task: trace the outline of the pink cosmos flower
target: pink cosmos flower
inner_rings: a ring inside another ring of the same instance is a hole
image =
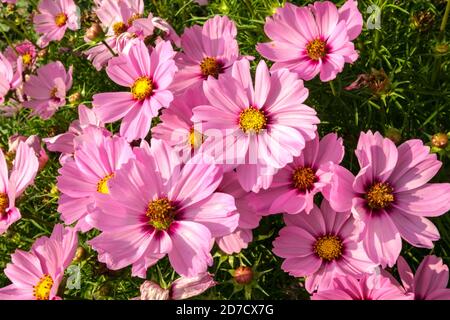
[[[298,7],[287,2],[283,8],[279,8],[274,16],[266,19],[265,32],[273,42],[258,44],[257,51],[264,57],[275,62],[271,70],[278,70],[282,68],[286,68],[293,72],[297,72],[302,79],[310,80],[320,73],[320,81],[329,81],[335,78],[337,74],[343,71],[345,63],[353,63],[358,58],[358,54],[355,50],[352,41],[361,33],[363,21],[355,0],[349,0],[338,10],[331,1],[317,2],[307,7]]]
[[[249,206],[248,194],[240,185],[236,172],[225,172],[222,182],[217,189],[218,192],[226,193],[232,195],[235,199],[237,211],[239,214],[239,221],[238,226],[234,232],[224,236],[216,238],[216,241],[221,250],[228,254],[239,253],[242,249],[246,249],[248,245],[253,239],[252,229],[257,228],[262,217],[258,215]]]
[[[75,254],[78,241],[77,234],[73,229],[68,227],[64,228],[62,224],[56,224],[50,237],[44,236],[37,239],[29,253],[19,249],[18,248],[12,256],[12,263],[8,264],[4,271],[5,274],[13,283],[0,289],[0,300],[57,300],[62,299],[57,296],[57,292],[64,275],[64,271],[70,264]]]
[[[206,21],[203,27],[196,25],[186,29],[181,37],[181,46],[184,52],[177,54],[176,60],[179,70],[171,87],[177,94],[182,92],[188,88],[192,87],[201,89],[203,82],[210,76],[217,78],[220,74],[229,72],[234,62],[240,58],[238,44],[236,40],[237,30],[234,22],[225,16],[216,16]]]
[[[145,281],[140,287],[141,296],[134,299],[136,300],[181,300],[190,298],[201,294],[217,284],[210,273],[205,272],[193,277],[182,277],[177,279],[166,289],[161,288],[159,285],[151,281]]]
[[[191,119],[193,115],[192,109],[197,106],[208,104],[208,102],[201,91],[194,89],[189,89],[184,94],[177,96],[171,104],[169,108],[163,110],[160,119],[163,122],[152,128],[152,137],[158,139],[163,140],[177,152],[184,161],[191,157],[193,153],[197,152],[204,141],[205,137],[200,133],[200,129],[195,130],[194,124]]]
[[[14,89],[18,87],[22,84],[22,64],[19,58],[18,60],[15,71],[9,60],[0,52],[0,105],[5,101],[5,97],[9,91],[9,90]]]
[[[307,142],[305,148],[300,156],[295,158],[293,162],[288,164],[277,172],[269,189],[260,192],[251,196],[251,205],[259,214],[263,215],[276,214],[284,212],[290,214],[296,214],[302,211],[309,213],[313,208],[315,194],[321,191],[328,186],[331,181],[332,174],[329,167],[331,163],[338,164],[341,162],[344,156],[344,149],[342,139],[337,137],[334,133],[324,136],[319,143],[319,137]]]
[[[5,51],[5,56],[10,62],[14,67],[17,62],[17,58],[21,58],[23,67],[27,69],[32,69],[34,66],[37,54],[35,45],[28,40],[26,40],[14,46],[14,49],[11,47],[9,45]]]
[[[403,285],[407,292],[413,292],[415,300],[450,300],[450,289],[447,288],[449,277],[449,268],[443,263],[442,259],[432,255],[424,257],[417,270],[415,276],[404,258],[400,256],[397,261],[397,266]]]
[[[38,159],[39,165],[39,170],[42,170],[45,166],[49,158],[46,153],[44,148],[41,145],[40,138],[36,135],[32,135],[28,137],[23,136],[16,134],[8,138],[9,153],[16,153],[21,141],[24,142],[34,150],[35,154]]]
[[[274,247],[273,251],[276,255],[285,258],[281,268],[291,275],[298,277],[306,276],[305,288],[310,292],[317,290],[322,290],[330,287],[334,277],[341,275],[359,275],[366,272],[373,272],[377,265],[370,260],[363,248],[362,244],[358,241],[359,227],[350,212],[344,213],[336,213],[330,206],[328,202],[323,200],[320,209],[315,205],[310,214],[288,215],[283,216],[287,226],[280,230],[280,236],[273,242]]]
[[[124,138],[116,136],[105,136],[103,129],[97,129],[97,134],[86,133],[87,137],[83,142],[79,144],[78,148],[75,152],[73,160],[66,161],[63,166],[59,171],[60,176],[57,179],[57,186],[61,193],[58,210],[61,214],[62,220],[67,224],[71,224],[77,222],[76,229],[84,232],[89,231],[92,227],[89,221],[89,214],[95,207],[96,200],[100,195],[109,194],[109,181],[122,166],[126,163],[134,156],[131,147]]]
[[[67,73],[64,66],[60,61],[55,61],[41,67],[37,71],[37,75],[31,75],[28,81],[24,85],[24,93],[28,96],[29,100],[24,102],[24,106],[33,110],[33,115],[38,115],[43,119],[48,119],[62,106],[66,104],[66,94],[72,86],[72,78],[73,66],[70,67]]]
[[[67,28],[71,30],[78,30],[80,27],[80,21],[79,10],[73,0],[42,0],[39,2],[38,9],[39,13],[34,16],[33,21],[36,32],[41,34],[37,44],[41,47],[46,47],[50,41],[59,41],[63,38]]]
[[[84,134],[87,129],[92,128],[103,128],[104,126],[102,122],[98,119],[94,111],[83,104],[78,105],[78,119],[73,121],[69,127],[69,130],[65,133],[63,133],[53,137],[43,139],[48,149],[53,152],[61,152],[60,163],[63,165],[67,160],[72,158],[73,154],[75,151],[76,138]]]
[[[305,146],[305,142],[314,138],[316,134],[316,126],[319,122],[315,110],[303,104],[308,95],[308,90],[303,85],[303,81],[298,79],[297,75],[285,69],[270,73],[264,61],[259,62],[256,72],[255,88],[250,73],[250,63],[244,59],[234,63],[230,74],[224,74],[218,80],[211,77],[204,83],[204,92],[210,104],[193,108],[194,115],[192,121],[201,123],[202,133],[208,136],[214,136],[215,143],[211,143],[212,151],[205,149],[208,154],[220,152],[215,155],[216,161],[237,166],[238,178],[244,190],[257,192],[262,188],[267,189],[270,185],[272,177],[276,169],[282,168],[300,154]]]
[[[118,92],[100,93],[93,96],[94,110],[101,121],[105,123],[113,122],[123,118],[119,133],[130,141],[146,137],[150,129],[151,119],[157,115],[160,108],[169,106],[173,98],[172,93],[167,89],[172,81],[177,68],[173,59],[174,53],[170,42],[162,42],[156,45],[151,55],[142,40],[138,40],[129,43],[122,54],[118,57],[111,59],[106,70],[109,77],[119,85],[130,88],[128,92]]]
[[[167,254],[171,265],[178,274],[190,277],[206,271],[208,265],[212,264],[211,250],[213,237],[219,237],[233,232],[238,224],[239,215],[235,212],[236,208],[234,198],[227,194],[215,192],[221,181],[222,175],[220,168],[201,159],[194,159],[183,165],[175,152],[161,140],[152,139],[151,149],[145,140],[140,148],[135,149],[136,159],[130,161],[119,170],[109,184],[110,198],[99,199],[97,203],[98,209],[92,214],[93,226],[104,232],[89,242],[98,253],[99,260],[115,271],[132,264],[132,275],[145,278],[147,269]]]
[[[8,228],[12,224],[21,218],[21,215],[19,209],[15,207],[15,200],[20,197],[27,187],[33,182],[38,170],[38,160],[33,149],[24,142],[20,142],[16,152],[11,173],[8,175],[8,165],[2,150],[0,148],[0,234],[4,233]]]
[[[406,294],[397,281],[383,271],[379,274],[365,274],[359,279],[350,275],[337,277],[333,279],[332,285],[329,289],[323,290],[313,294],[311,298],[313,300],[412,300],[412,294]]]
[[[361,169],[356,178],[346,169],[337,165],[333,165],[333,175],[330,190],[324,193],[325,197],[330,200],[331,206],[338,212],[351,210],[354,215],[364,226],[361,235],[365,248],[370,258],[384,266],[394,266],[402,247],[401,237],[412,245],[418,247],[433,248],[433,241],[439,240],[439,232],[432,222],[424,217],[435,217],[441,215],[450,210],[450,184],[446,183],[433,184],[428,183],[439,170],[442,163],[436,159],[436,154],[429,154],[429,147],[424,146],[422,140],[408,140],[397,148],[390,139],[384,138],[377,132],[374,134],[370,131],[360,135],[356,153]]]

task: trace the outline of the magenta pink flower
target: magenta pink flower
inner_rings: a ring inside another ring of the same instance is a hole
[[[18,59],[15,70],[8,59],[0,52],[0,105],[5,101],[5,97],[10,90],[19,87],[22,83],[22,62]]]
[[[74,257],[77,246],[78,240],[77,234],[73,229],[68,227],[64,228],[62,224],[56,224],[50,237],[43,236],[37,239],[29,252],[18,249],[11,255],[12,263],[8,264],[4,271],[5,274],[13,283],[0,289],[0,300],[57,300],[62,298],[57,296],[57,292],[64,275],[64,271],[70,264]]]
[[[238,44],[236,40],[237,30],[234,22],[225,16],[223,17],[217,15],[206,21],[203,27],[196,25],[186,29],[181,37],[181,46],[184,52],[177,55],[176,60],[179,70],[171,87],[175,92],[181,93],[189,87],[201,88],[204,81],[210,76],[216,78],[223,73],[229,72],[234,62],[240,58]]]
[[[363,23],[361,15],[357,8],[357,0],[349,0],[338,10],[331,1],[317,2],[307,7],[298,7],[287,2],[283,8],[279,8],[274,16],[266,19],[265,32],[273,42],[258,44],[257,49],[260,54],[270,60],[275,61],[272,70],[278,70],[282,68],[286,68],[293,72],[297,72],[302,79],[310,80],[320,73],[320,81],[329,81],[335,78],[337,74],[343,71],[345,63],[353,63],[358,58],[358,54],[355,50],[352,42],[361,32]]]
[[[334,277],[341,275],[359,275],[366,272],[372,272],[377,265],[370,260],[363,248],[362,244],[358,241],[359,227],[350,212],[344,213],[337,213],[332,209],[327,201],[323,199],[320,210],[315,204],[310,214],[288,215],[283,216],[287,226],[280,230],[280,236],[273,242],[274,247],[273,252],[286,260],[282,263],[282,269],[297,277],[306,277],[305,287],[310,292],[326,289],[330,286]]]
[[[38,41],[38,45],[41,47],[46,47],[50,41],[59,41],[63,38],[67,28],[71,30],[76,30],[80,28],[80,21],[79,10],[73,0],[42,0],[39,2],[38,9],[39,13],[34,16],[33,21],[36,32],[42,34]]]
[[[341,162],[344,156],[344,149],[342,139],[338,138],[336,134],[328,134],[319,142],[319,137],[307,142],[302,154],[277,172],[269,189],[260,192],[251,196],[251,205],[259,214],[264,215],[283,213],[296,214],[302,211],[309,213],[312,209],[314,204],[313,200],[316,193],[320,192],[330,184],[332,174],[329,167],[331,163],[338,164]]]
[[[14,46],[14,49],[11,47],[9,45],[5,51],[5,56],[10,62],[14,67],[20,57],[23,67],[27,69],[33,69],[37,55],[36,48],[29,40],[26,40]]]
[[[20,197],[27,187],[32,184],[37,173],[39,164],[37,158],[33,149],[24,142],[20,142],[16,152],[11,173],[8,175],[8,166],[2,150],[0,148],[0,234],[4,233],[10,225],[20,219],[21,215],[19,209],[15,205],[15,200]]]
[[[449,269],[443,262],[441,258],[433,255],[430,255],[425,257],[418,267],[415,276],[404,258],[400,256],[397,261],[397,266],[404,287],[407,292],[413,292],[415,300],[450,300],[450,289],[447,288],[449,277]]]
[[[61,152],[60,162],[63,166],[66,160],[71,159],[76,148],[75,144],[77,137],[82,135],[90,128],[103,128],[104,126],[102,122],[98,119],[94,111],[83,104],[78,105],[78,119],[73,121],[69,127],[69,130],[65,133],[63,133],[53,137],[43,139],[48,149],[53,152]]]
[[[210,105],[200,106],[193,109],[194,115],[192,119],[196,122],[201,122],[202,132],[207,136],[215,136],[210,149],[205,148],[205,152],[211,155],[218,152],[214,156],[219,163],[236,165],[239,180],[244,190],[258,192],[261,187],[267,189],[270,185],[272,177],[276,170],[293,161],[294,157],[299,156],[305,145],[306,141],[313,139],[316,134],[316,125],[319,121],[314,110],[303,104],[308,95],[308,90],[303,85],[303,81],[298,79],[297,75],[285,69],[270,73],[264,61],[259,62],[256,72],[255,88],[250,73],[250,63],[244,59],[234,63],[231,74],[224,74],[217,80],[211,77],[204,83],[204,91]]]
[[[39,165],[39,170],[42,170],[45,166],[49,158],[46,153],[44,148],[41,145],[40,138],[36,135],[32,135],[28,137],[23,136],[16,134],[8,138],[9,153],[16,153],[21,141],[24,142],[34,150],[35,154],[38,159]]]
[[[239,214],[239,221],[238,226],[235,231],[227,235],[217,238],[216,241],[221,250],[228,254],[238,253],[243,249],[247,248],[249,243],[251,242],[253,238],[252,229],[257,228],[262,217],[258,215],[249,206],[248,194],[240,185],[236,172],[229,172],[224,174],[223,179],[217,190],[219,192],[226,193],[232,195],[235,199],[237,211]]]
[[[57,186],[61,193],[58,210],[61,214],[62,220],[67,224],[71,224],[77,221],[76,229],[85,232],[92,228],[89,215],[91,211],[95,209],[95,204],[98,197],[102,195],[109,194],[109,181],[122,166],[130,160],[134,156],[131,148],[125,139],[117,136],[105,136],[103,129],[97,129],[97,134],[91,131],[87,133],[84,141],[79,144],[72,161],[66,161],[63,166],[59,171],[60,175],[57,179]]]
[[[193,115],[192,109],[197,106],[208,104],[208,102],[200,90],[192,89],[188,89],[185,93],[175,97],[169,108],[163,110],[160,119],[163,122],[152,128],[152,137],[158,139],[163,140],[177,152],[183,160],[187,160],[193,154],[198,151],[206,138],[200,133],[200,129],[195,130],[194,124],[191,119]]]
[[[428,183],[439,170],[442,163],[436,159],[436,154],[429,154],[429,147],[424,146],[422,140],[408,140],[397,148],[390,139],[384,138],[377,132],[374,134],[370,131],[360,135],[356,153],[361,169],[356,178],[346,169],[337,165],[333,165],[333,175],[330,191],[323,193],[336,211],[352,211],[356,219],[360,220],[364,226],[361,236],[366,250],[370,258],[384,266],[394,266],[402,247],[401,237],[414,246],[429,248],[433,248],[433,241],[439,240],[439,232],[432,222],[424,217],[435,217],[441,215],[450,210],[450,184],[446,183],[433,184]]]
[[[53,62],[41,67],[37,71],[37,75],[31,75],[28,81],[24,85],[24,93],[28,96],[29,100],[24,102],[24,106],[33,110],[33,114],[38,115],[42,118],[45,119],[52,117],[57,110],[66,103],[66,94],[72,86],[72,78],[73,66],[69,67],[69,71],[67,73],[63,64],[59,61],[56,62]]]
[[[201,294],[217,284],[210,273],[205,272],[193,277],[181,277],[177,279],[166,289],[161,288],[159,285],[151,281],[145,281],[140,288],[141,295],[134,300],[181,300],[190,298]]]
[[[396,280],[383,270],[381,273],[365,274],[360,278],[355,277],[350,275],[337,277],[333,279],[332,284],[330,288],[313,294],[311,298],[313,300],[412,300],[413,296],[410,294],[406,294]]]
[[[107,264],[108,268],[116,270],[132,264],[132,275],[145,278],[147,269],[167,254],[171,265],[178,274],[191,277],[206,271],[208,265],[213,264],[210,252],[213,242],[213,237],[219,237],[233,232],[238,224],[239,215],[235,212],[236,208],[234,198],[227,194],[215,192],[221,181],[222,175],[220,168],[201,159],[195,158],[183,165],[175,152],[161,140],[153,139],[151,149],[144,140],[141,147],[135,150],[136,160],[131,160],[119,170],[109,184],[110,198],[99,199],[97,203],[98,210],[93,213],[93,225],[102,231],[100,235],[89,242],[98,253],[99,260]]]
[[[128,92],[118,92],[100,93],[93,96],[94,110],[101,121],[107,123],[114,122],[123,118],[119,133],[130,141],[146,137],[150,129],[152,118],[158,115],[159,108],[168,107],[173,99],[172,93],[167,89],[172,81],[177,68],[173,59],[174,53],[170,42],[160,42],[150,54],[143,41],[137,40],[129,43],[122,54],[118,57],[111,59],[106,70],[110,78],[119,85],[130,88]]]

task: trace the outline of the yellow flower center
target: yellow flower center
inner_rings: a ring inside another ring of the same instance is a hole
[[[155,228],[159,230],[167,230],[173,222],[176,212],[175,208],[167,198],[159,198],[161,199],[154,200],[149,203],[147,208],[146,215],[149,219],[149,224]]]
[[[99,181],[97,185],[97,191],[100,193],[105,194],[109,194],[108,182],[114,175],[114,173],[113,173],[106,176]]]
[[[199,132],[191,128],[189,136],[189,142],[190,144],[192,149],[196,149],[201,146],[202,142],[203,144],[204,139],[203,135]]]
[[[52,99],[56,99],[57,98],[56,93],[57,95],[58,88],[54,87],[50,92],[50,96]]]
[[[264,113],[264,112],[252,106],[251,106],[246,109],[240,113],[240,117],[239,122],[240,128],[246,133],[259,133],[261,130],[266,128],[267,122],[267,118]]]
[[[26,53],[22,55],[22,60],[23,64],[27,65],[31,64],[32,58],[31,54],[30,53]]]
[[[201,71],[203,76],[206,78],[209,76],[212,76],[217,79],[220,73],[222,73],[222,66],[215,58],[211,57],[207,57],[202,60],[202,61],[200,65]]]
[[[38,283],[34,286],[33,294],[37,301],[38,300],[48,300],[50,295],[51,290],[54,283],[53,280],[50,275],[46,274],[44,274],[40,279]]]
[[[317,239],[314,245],[314,250],[317,255],[322,259],[330,261],[337,259],[342,255],[343,248],[343,244],[341,239],[337,236],[331,235],[326,235]]]
[[[138,13],[134,13],[128,20],[127,22],[129,26],[131,26],[135,20],[139,19],[140,17],[141,19],[141,15]]]
[[[60,13],[55,16],[55,24],[59,27],[61,27],[65,25],[68,19],[67,15],[64,13]]]
[[[366,195],[366,198],[368,206],[373,209],[383,209],[389,206],[394,200],[393,189],[389,183],[383,183],[379,182],[372,185],[369,189]]]
[[[326,46],[326,42],[320,39],[315,39],[307,44],[306,50],[309,57],[313,60],[318,60],[325,57],[327,52]]]
[[[308,190],[310,190],[314,187],[314,183],[318,180],[313,169],[309,167],[300,167],[294,170],[292,177],[293,185],[293,186],[299,190],[300,191],[304,192]]]
[[[8,195],[4,193],[0,193],[0,218],[6,216],[6,210],[8,209],[9,205],[9,200]]]
[[[116,37],[127,31],[128,29],[127,25],[123,22],[116,22],[113,26],[113,30]]]
[[[139,100],[143,100],[151,96],[151,95],[153,91],[153,83],[151,79],[145,76],[136,79],[131,89],[131,93],[132,93],[134,99]]]

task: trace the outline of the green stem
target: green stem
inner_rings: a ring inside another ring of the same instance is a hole
[[[444,15],[441,25],[440,29],[441,35],[445,35],[445,30],[448,20],[450,12],[450,0],[448,0],[447,3],[446,9]]]
[[[109,46],[105,40],[100,41],[106,46],[112,55],[116,57],[118,56],[117,53],[116,54],[110,46]]]
[[[1,32],[5,38],[9,46],[13,49],[17,56],[21,56],[20,55],[5,32],[2,30]]]
[[[332,81],[328,82],[330,83],[330,87],[333,95],[334,96],[336,97],[337,95],[336,90],[334,84],[334,82]]]

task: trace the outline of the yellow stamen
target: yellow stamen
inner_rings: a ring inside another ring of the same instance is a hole
[[[116,37],[127,31],[128,29],[127,25],[123,22],[116,22],[113,26],[113,30]]]
[[[248,108],[241,112],[239,122],[240,128],[246,133],[259,133],[261,130],[266,128],[267,123],[267,119],[264,112],[252,106],[248,107]]]
[[[32,57],[30,53],[26,53],[22,55],[22,60],[23,64],[27,65],[31,64],[32,60]]]
[[[113,173],[106,176],[99,181],[97,185],[97,191],[100,193],[105,194],[109,194],[108,182],[114,175],[114,173]]]
[[[50,92],[50,96],[52,99],[56,99],[57,98],[56,93],[57,95],[58,88],[54,87]]]
[[[67,15],[64,13],[60,13],[55,16],[55,24],[59,27],[61,27],[65,25],[68,19]]]
[[[6,216],[7,212],[5,211],[8,209],[9,205],[9,199],[7,194],[5,193],[0,193],[0,218]]]
[[[295,169],[292,176],[292,179],[294,187],[303,192],[310,190],[314,187],[314,183],[318,180],[313,169],[309,167],[300,167],[296,169]]]
[[[366,198],[368,206],[373,209],[383,209],[389,206],[394,200],[393,189],[389,183],[383,183],[379,182],[372,185],[369,189],[366,195]]]
[[[189,142],[192,148],[192,149],[196,149],[201,146],[202,142],[203,144],[204,139],[203,135],[199,132],[191,128],[189,136]]]
[[[146,215],[149,219],[149,224],[155,228],[159,230],[167,230],[173,222],[176,212],[175,208],[167,198],[163,198],[154,200],[149,203],[146,213]]]
[[[40,279],[38,283],[34,286],[33,294],[37,301],[38,300],[49,300],[50,293],[53,286],[54,282],[50,275],[46,274],[44,274]]]
[[[212,76],[217,79],[222,70],[221,71],[222,67],[221,65],[215,58],[211,57],[207,57],[202,60],[202,61],[200,65],[201,71],[203,76],[206,78],[209,76]]]
[[[325,57],[327,52],[326,51],[326,42],[320,39],[315,39],[307,44],[306,50],[309,57],[313,60],[320,60],[320,59]]]
[[[131,89],[131,93],[132,93],[134,99],[139,100],[143,100],[151,96],[151,95],[153,91],[153,83],[151,79],[145,76],[136,79]]]
[[[135,20],[139,19],[140,17],[141,19],[141,15],[138,13],[133,14],[130,18],[129,18],[127,22],[129,26],[131,26]]]
[[[317,239],[314,245],[314,250],[317,255],[322,259],[330,261],[334,260],[338,258],[342,255],[343,248],[343,244],[341,239],[337,236],[331,235],[326,235]]]

